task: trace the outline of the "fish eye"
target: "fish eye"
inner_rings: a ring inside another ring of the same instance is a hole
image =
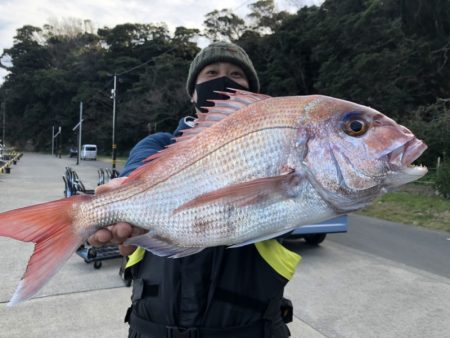
[[[356,137],[364,135],[368,130],[369,128],[369,123],[358,114],[352,113],[354,114],[348,114],[344,119],[342,127],[343,130],[347,135]]]

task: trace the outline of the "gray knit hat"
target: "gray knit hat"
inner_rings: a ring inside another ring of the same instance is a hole
[[[242,68],[242,69],[246,75],[249,82],[249,90],[255,92],[259,92],[259,79],[252,63],[246,52],[239,46],[235,44],[226,42],[214,42],[200,51],[191,63],[187,80],[186,87],[189,96],[192,96],[195,88],[196,80],[198,75],[205,66],[217,62],[229,62]]]

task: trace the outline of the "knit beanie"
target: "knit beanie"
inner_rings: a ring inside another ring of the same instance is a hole
[[[252,63],[246,52],[239,46],[235,44],[226,42],[214,42],[200,51],[195,57],[190,66],[189,72],[186,85],[186,89],[189,96],[192,96],[195,88],[196,80],[198,75],[205,66],[217,62],[228,62],[241,67],[247,77],[249,84],[249,90],[253,92],[259,92],[259,79]]]

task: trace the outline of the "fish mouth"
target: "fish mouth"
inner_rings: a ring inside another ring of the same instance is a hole
[[[420,157],[423,152],[427,149],[427,145],[422,141],[418,139],[414,138],[407,142],[393,151],[388,155],[388,162],[390,166],[390,169],[395,171],[400,170],[406,167],[411,167],[413,162]]]
[[[385,182],[388,186],[399,186],[416,180],[424,176],[428,171],[427,167],[420,165],[417,166],[412,164],[416,159],[420,157],[423,152],[427,149],[427,145],[422,141],[416,138],[413,138],[387,155],[389,169],[391,173],[387,178]]]

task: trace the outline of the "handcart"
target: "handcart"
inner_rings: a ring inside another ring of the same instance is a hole
[[[97,248],[84,244],[77,249],[76,253],[88,264],[93,262],[93,267],[96,269],[100,269],[102,265],[102,261],[122,257],[119,252],[117,245],[108,246],[104,246],[100,248]]]
[[[77,249],[76,253],[83,258],[86,263],[94,263],[93,265],[95,269],[100,269],[102,265],[102,261],[117,258],[121,258],[121,256],[117,245],[106,246],[98,248],[90,246],[88,243],[84,243]],[[68,197],[82,193],[83,194],[94,194],[95,190],[86,189],[84,185],[75,170],[69,167],[66,167],[66,171],[63,180],[65,185],[64,196]],[[111,171],[108,169],[98,169],[98,185],[104,184],[108,182],[112,175]]]

